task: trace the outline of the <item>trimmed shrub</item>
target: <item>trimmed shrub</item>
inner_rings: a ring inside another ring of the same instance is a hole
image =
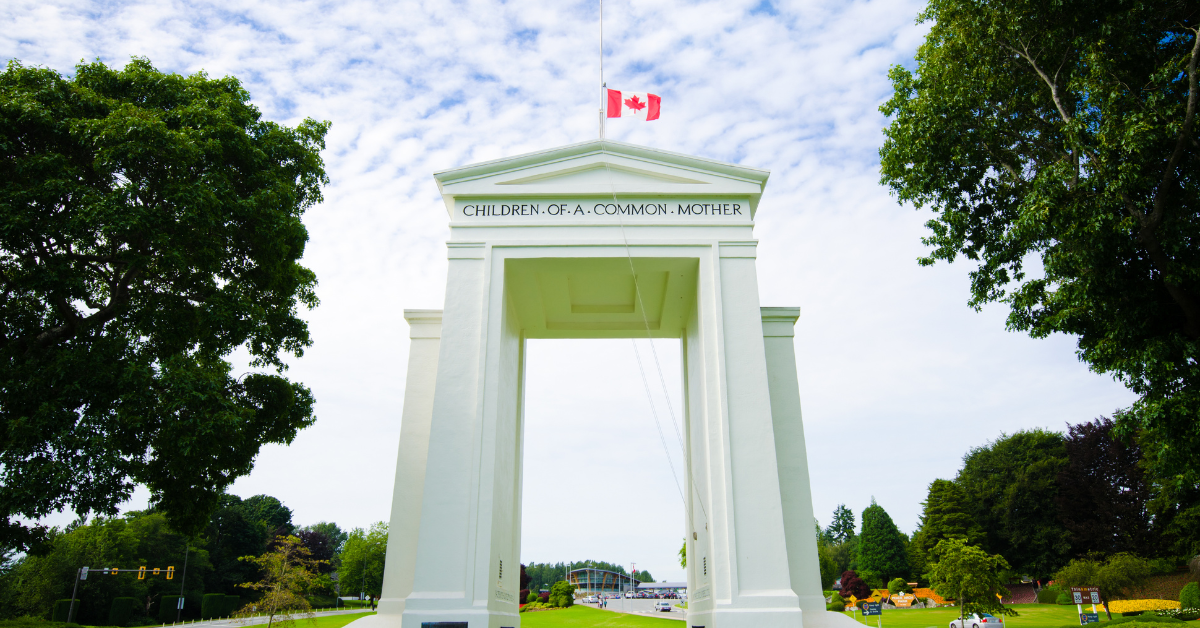
[[[225,616],[231,616],[239,610],[241,605],[240,596],[232,595],[225,595]]]
[[[1061,591],[1058,587],[1045,587],[1037,592],[1037,602],[1044,604],[1057,604],[1057,599]]]
[[[537,592],[533,591],[529,591],[525,599],[525,603],[534,603],[539,601],[539,596]]]
[[[907,581],[903,578],[897,577],[889,582],[887,588],[890,594],[907,593],[911,593],[912,589],[908,585]]]
[[[518,596],[518,603],[521,604],[527,603],[529,597],[530,591],[527,589],[520,589]]]
[[[158,619],[163,623],[171,623],[175,622],[178,615],[177,607],[180,596],[176,595],[165,595],[160,598]]]
[[[828,603],[827,606],[827,611],[841,612],[845,610],[845,603]]]
[[[130,622],[138,605],[138,599],[131,597],[118,597],[113,599],[109,613],[107,625],[112,626],[124,626]]]
[[[549,598],[550,594],[547,590],[547,592],[540,592],[539,597],[539,602],[544,604],[549,603]]]
[[[1180,609],[1200,609],[1200,585],[1196,582],[1190,582],[1183,587],[1179,593]]]
[[[57,622],[68,622],[72,599],[60,599],[55,602],[52,611],[52,621]],[[79,600],[76,600],[76,604],[78,604]]]
[[[201,619],[213,619],[223,616],[223,612],[225,608],[225,594],[206,594],[202,597],[201,606]]]
[[[1059,593],[1056,598],[1055,603],[1059,605],[1068,605],[1072,604],[1072,598],[1069,594],[1065,593]]]
[[[1121,615],[1127,617],[1137,616],[1141,615],[1145,612],[1143,611],[1133,611],[1129,612],[1122,612]]]

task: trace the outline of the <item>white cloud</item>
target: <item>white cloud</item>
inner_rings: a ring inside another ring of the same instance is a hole
[[[775,2],[609,1],[606,5],[605,79],[615,88],[652,91],[664,97],[663,119],[653,124],[610,124],[608,137],[772,170],[758,219],[760,289],[765,305],[802,305],[797,344],[816,511],[824,522],[838,502],[861,512],[873,494],[906,532],[914,528],[927,483],[953,475],[965,450],[1007,431],[1086,420],[1131,402],[1124,389],[1076,362],[1070,338],[1037,341],[1003,331],[1003,310],[969,311],[965,265],[918,268],[924,215],[896,205],[878,182],[877,153],[885,121],[876,108],[890,94],[885,72],[891,64],[909,64],[925,30],[913,21],[923,4],[917,0]],[[239,2],[17,0],[0,6],[0,56],[67,71],[81,59],[121,65],[134,55],[147,56],[162,70],[239,76],[267,118],[294,125],[305,116],[334,121],[325,156],[331,181],[324,203],[306,215],[311,237],[305,260],[319,276],[322,305],[308,316],[316,344],[290,372],[315,390],[320,420],[289,448],[269,447],[236,490],[243,495],[266,492],[283,498],[303,524],[324,519],[359,527],[388,516],[407,348],[402,308],[440,306],[444,287],[446,216],[430,174],[436,170],[592,138],[597,133],[596,3],[498,2],[245,1]],[[648,494],[618,500],[584,491],[565,504],[536,495],[526,500],[523,560],[594,559],[638,562],[660,578],[683,575],[673,561],[681,519],[657,510]],[[597,432],[596,394],[573,383],[567,348],[547,346],[538,380],[561,396],[542,399],[531,381],[530,426],[564,415],[588,416],[587,423],[559,426],[577,459],[626,461],[635,452],[667,509],[674,489],[651,428]],[[650,421],[639,385],[623,382],[600,394],[614,420]],[[548,530],[571,526],[570,512],[614,521],[606,535],[555,536]],[[600,368],[615,369],[630,359],[623,343],[600,343],[591,353]],[[566,448],[529,447],[528,468],[552,469]]]

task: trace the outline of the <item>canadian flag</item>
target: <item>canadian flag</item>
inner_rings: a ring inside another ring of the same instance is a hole
[[[639,92],[622,92],[617,90],[607,89],[607,118],[639,118],[648,121],[659,119],[661,98],[654,94]]]

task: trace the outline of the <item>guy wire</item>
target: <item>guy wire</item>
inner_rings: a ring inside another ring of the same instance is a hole
[[[705,506],[693,476],[681,430],[676,419],[669,393],[653,341],[653,339],[631,255],[631,251],[618,206],[617,217],[633,280],[638,307],[640,308],[649,343],[674,430],[681,449],[682,462],[694,494],[701,508],[706,530],[709,523]],[[651,409],[669,464],[671,459],[669,448],[666,443],[645,372],[635,340],[631,340]],[[672,474],[682,501],[689,516],[689,525],[693,519],[693,514],[683,493],[672,465]],[[615,188],[607,161],[603,161],[614,204],[619,204]],[[600,145],[603,151],[603,140]]]

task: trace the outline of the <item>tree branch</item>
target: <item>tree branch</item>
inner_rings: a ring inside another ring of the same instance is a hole
[[[1072,118],[1063,105],[1060,96],[1056,80],[1048,76],[1040,67],[1030,54],[1026,46],[1022,42],[1022,48],[1018,49],[1007,44],[1002,43],[1001,45],[1005,46],[1019,56],[1025,59],[1039,76],[1046,83],[1050,90],[1052,99],[1058,111],[1064,122],[1070,123]]]

